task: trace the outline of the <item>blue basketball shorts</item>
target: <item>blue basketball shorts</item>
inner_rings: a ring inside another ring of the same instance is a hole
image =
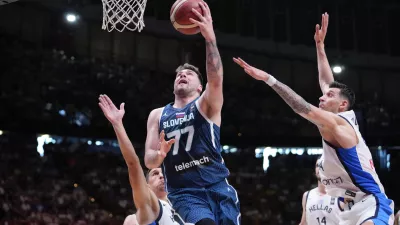
[[[226,179],[218,183],[202,188],[186,188],[175,190],[169,193],[168,197],[177,213],[183,218],[186,223],[192,223],[194,224],[203,219],[208,218],[214,220],[219,225],[240,225],[241,216],[240,211],[240,206],[238,196],[236,190],[230,185]]]

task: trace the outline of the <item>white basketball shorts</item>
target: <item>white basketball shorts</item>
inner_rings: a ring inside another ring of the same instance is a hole
[[[377,194],[371,194],[366,196],[362,199],[357,202],[346,202],[344,206],[343,212],[339,213],[339,225],[359,225],[369,220],[373,221],[375,225],[393,225],[394,221],[394,204],[392,200],[388,199],[384,193]]]

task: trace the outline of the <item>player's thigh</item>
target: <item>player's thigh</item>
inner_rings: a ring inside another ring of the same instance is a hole
[[[215,222],[215,217],[213,213],[205,190],[201,189],[187,189],[178,191],[169,193],[168,197],[171,202],[173,207],[184,220],[187,223],[191,223],[195,224],[203,219],[209,219]]]

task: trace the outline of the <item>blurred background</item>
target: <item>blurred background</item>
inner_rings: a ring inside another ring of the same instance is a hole
[[[101,29],[102,7],[100,0],[0,0],[0,224],[49,224],[53,225],[86,224],[122,224],[125,217],[135,212],[126,168],[112,129],[97,105],[98,94],[107,94],[118,104],[124,100],[126,105],[125,125],[139,155],[143,159],[147,117],[151,110],[173,101],[173,83],[176,67],[185,62],[196,64],[205,75],[205,51],[204,40],[200,35],[185,36],[175,31],[169,20],[169,12],[174,0],[148,0],[144,21],[146,26],[142,32],[107,32]],[[326,42],[327,53],[336,78],[352,87],[356,93],[356,112],[361,131],[372,152],[376,169],[389,197],[394,200],[396,208],[400,199],[397,191],[400,168],[400,107],[397,90],[400,79],[400,35],[395,27],[400,19],[400,2],[395,0],[377,1],[373,0],[361,1],[229,0],[207,0],[212,12],[218,43],[224,66],[224,102],[221,138],[224,159],[231,172],[230,182],[238,191],[241,202],[242,224],[271,225],[298,224],[301,218],[301,200],[303,192],[317,185],[313,175],[315,159],[322,153],[321,140],[317,128],[293,112],[279,96],[263,84],[248,77],[232,61],[232,56],[240,56],[256,66],[269,72],[292,88],[310,102],[316,105],[321,94],[318,84],[318,75],[313,35],[324,11],[331,15]]]

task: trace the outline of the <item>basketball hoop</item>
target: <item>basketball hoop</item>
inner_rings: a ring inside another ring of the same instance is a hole
[[[102,0],[103,8],[103,20],[102,29],[110,32],[114,30],[114,29],[120,32],[124,31],[126,29],[132,31],[138,30],[139,32],[143,29],[144,25],[143,17],[147,1],[148,0]]]

